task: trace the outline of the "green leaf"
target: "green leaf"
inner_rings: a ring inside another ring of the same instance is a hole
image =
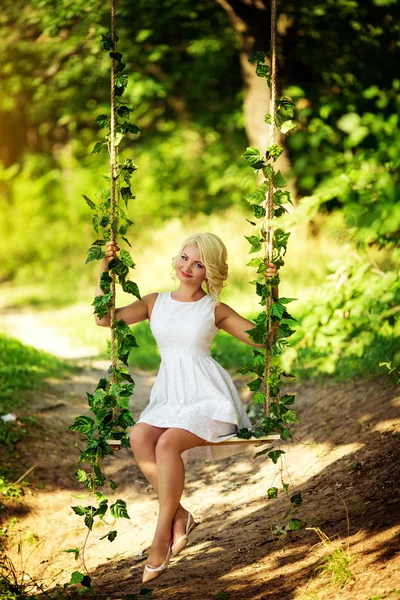
[[[105,293],[103,294],[107,294],[110,292],[110,288],[112,281],[112,279],[108,272],[103,272],[101,273],[100,278],[100,289]]]
[[[110,117],[109,117],[105,114],[101,114],[96,117],[95,122],[99,127],[109,127],[110,123]]]
[[[292,120],[288,120],[284,122],[283,122],[280,128],[281,132],[284,134],[286,134],[291,130],[296,128],[296,123]]]
[[[270,69],[269,66],[262,64],[257,64],[256,71],[256,75],[260,77],[268,77]]]
[[[260,51],[257,51],[249,57],[248,62],[253,63],[264,63],[265,61],[266,55],[264,52]]]
[[[94,260],[98,260],[102,259],[105,255],[104,251],[102,250],[100,246],[94,245],[96,246],[91,246],[91,247],[88,251],[88,255],[85,264],[87,264],[92,261]]]
[[[291,410],[289,410],[282,415],[282,420],[286,423],[298,423],[298,419],[295,411]]]
[[[303,525],[303,523],[301,520],[292,518],[289,522],[288,525],[289,530],[293,531],[297,531],[301,529]]]
[[[271,459],[274,464],[277,464],[277,462],[280,456],[285,453],[284,451],[280,450],[275,450],[268,453],[269,458]]]
[[[293,505],[297,506],[301,505],[303,501],[301,492],[294,494],[292,497],[291,495],[290,501]]]
[[[268,148],[267,153],[267,157],[271,157],[275,162],[283,152],[283,148],[277,144],[273,144]]]
[[[216,600],[229,600],[231,596],[229,592],[221,592],[216,596]]]
[[[253,397],[252,404],[256,405],[257,404],[264,404],[266,397],[265,393],[261,392],[256,392]]]
[[[251,391],[255,391],[259,389],[261,385],[262,381],[261,378],[258,378],[254,380],[247,384],[248,386]]]
[[[280,400],[282,404],[286,405],[290,405],[294,404],[295,399],[295,395],[290,394],[286,394],[282,396]]]
[[[267,493],[268,497],[268,499],[276,499],[278,496],[278,488],[274,487],[270,487],[272,488],[269,488]]]
[[[254,216],[258,219],[265,217],[266,213],[265,209],[261,206],[257,205],[253,205],[253,210]]]
[[[271,114],[267,113],[264,118],[265,123],[270,124],[272,123],[272,119]]]
[[[91,513],[87,513],[85,517],[84,522],[86,526],[89,530],[92,530],[94,519],[92,513],[90,512]]]
[[[135,264],[132,259],[129,252],[123,249],[120,252],[121,259],[124,264],[128,267],[135,267]]]
[[[75,420],[73,424],[69,428],[69,430],[77,431],[86,436],[90,436],[93,433],[95,424],[94,420],[90,417],[86,416],[78,416]]]
[[[80,516],[84,516],[85,515],[85,511],[84,507],[80,506],[73,506],[71,507],[75,514],[76,514]]]
[[[283,315],[285,312],[285,306],[278,301],[279,302],[274,302],[271,307],[270,314],[271,317],[275,317],[279,320],[281,320]]]
[[[251,246],[249,253],[252,253],[260,251],[262,247],[262,240],[257,236],[245,236],[246,240],[247,239]]]
[[[75,473],[75,476],[78,481],[82,483],[85,483],[87,480],[88,476],[86,472],[82,469],[78,469]]]
[[[253,192],[249,193],[243,198],[248,202],[253,205],[255,204],[259,204],[265,201],[268,187],[268,184],[265,182]]]
[[[282,431],[281,436],[284,441],[285,441],[289,438],[291,438],[293,437],[289,429],[285,428],[283,428]]]
[[[109,479],[109,485],[112,490],[113,490],[117,489],[118,485],[119,484],[117,484],[111,479]]]
[[[91,154],[100,153],[101,150],[104,144],[99,142],[96,142],[96,143],[92,150]]]
[[[94,210],[96,209],[96,205],[87,195],[83,194],[82,196],[85,200],[89,207]]]
[[[130,518],[128,514],[127,509],[126,502],[120,499],[118,499],[115,503],[110,506],[110,510],[113,517],[116,518]]]
[[[108,532],[109,533],[105,535],[100,538],[100,540],[107,538],[110,542],[114,541],[114,540],[117,536],[117,532],[116,530],[112,530]]]
[[[288,184],[287,183],[282,174],[280,170],[276,172],[273,178],[274,186],[277,188],[281,188],[286,186]]]
[[[264,163],[262,159],[261,158],[259,150],[253,147],[247,147],[246,151],[242,154],[242,158],[244,158],[252,168],[256,169],[260,169],[263,165]]]
[[[78,560],[80,553],[80,549],[77,547],[73,548],[71,548],[64,550],[63,551],[63,552],[68,553],[73,553],[74,555],[75,560]]]

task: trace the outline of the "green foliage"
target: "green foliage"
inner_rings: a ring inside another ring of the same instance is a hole
[[[0,333],[0,406],[1,414],[7,413],[21,402],[21,390],[40,389],[43,385],[44,380],[49,377],[62,376],[73,371],[75,369],[63,361],[49,354],[37,350],[32,347],[24,345],[19,341]]]

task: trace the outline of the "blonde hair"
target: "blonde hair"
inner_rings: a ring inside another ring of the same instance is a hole
[[[227,250],[221,239],[217,236],[211,233],[200,233],[191,235],[184,240],[177,255],[173,259],[173,267],[175,268],[177,260],[182,253],[185,247],[192,244],[196,245],[199,249],[202,262],[206,268],[205,290],[215,302],[219,303],[219,296],[228,276],[227,254]]]

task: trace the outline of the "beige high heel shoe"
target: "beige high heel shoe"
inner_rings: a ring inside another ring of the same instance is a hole
[[[171,549],[173,556],[177,556],[186,546],[189,540],[189,535],[197,525],[197,524],[189,511],[188,510],[188,514],[185,534],[178,539],[176,543],[172,544]]]
[[[146,583],[161,576],[163,572],[167,569],[171,557],[172,549],[172,541],[168,549],[166,557],[163,563],[158,567],[152,567],[147,564],[145,565],[142,579],[142,583]]]

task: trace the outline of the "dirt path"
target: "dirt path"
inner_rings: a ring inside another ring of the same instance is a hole
[[[396,555],[399,549],[398,535],[399,495],[398,424],[399,392],[384,377],[373,380],[318,386],[304,385],[297,388],[297,410],[301,423],[295,430],[298,441],[286,446],[284,481],[291,484],[290,493],[301,491],[304,499],[295,516],[306,522],[308,528],[290,534],[279,542],[272,532],[281,521],[289,503],[281,492],[277,500],[266,500],[268,487],[279,484],[279,469],[263,457],[253,460],[253,451],[215,463],[189,462],[184,504],[192,511],[200,524],[193,534],[190,547],[172,562],[166,573],[152,585],[154,599],[183,600],[223,599],[228,600],[378,600],[400,598],[400,570]],[[67,430],[76,415],[87,413],[86,391],[92,391],[108,365],[94,360],[89,367],[67,381],[50,381],[46,392],[29,398],[24,414],[36,417],[38,425],[30,427],[29,437],[19,443],[12,461],[20,473],[35,465],[23,500],[10,503],[7,518],[14,517],[18,520],[11,530],[10,558],[19,565],[18,542],[22,542],[22,560],[25,572],[49,584],[69,581],[71,572],[82,568],[66,550],[80,545],[85,535],[83,524],[69,507],[86,501],[75,498],[85,491],[74,479],[77,455],[74,445],[80,436]],[[157,500],[128,451],[123,450],[104,461],[106,468],[119,487],[110,497],[126,499],[131,519],[117,522],[118,535],[115,541],[99,540],[111,527],[105,526],[95,528],[89,539],[86,552],[86,566],[97,583],[96,598],[116,600],[139,592],[145,552],[151,542],[157,514]],[[336,588],[314,572],[318,561],[334,548],[348,550],[353,560],[350,566],[353,577],[342,589]],[[155,375],[135,371],[136,391],[131,407],[136,417],[146,403]],[[324,547],[313,528],[319,528],[334,541]],[[239,392],[246,398],[245,385],[238,381]]]
[[[214,463],[192,463],[188,465],[185,503],[194,513],[200,524],[193,534],[191,546],[169,566],[169,570],[154,584],[153,598],[198,600],[217,597],[223,591],[231,599],[317,599],[366,600],[374,598],[398,598],[400,583],[399,565],[396,561],[396,522],[398,518],[398,440],[395,431],[395,411],[400,399],[385,379],[319,387],[303,386],[297,390],[297,402],[301,423],[296,432],[301,443],[292,443],[286,448],[287,470],[284,479],[292,484],[291,491],[302,491],[304,502],[298,510],[298,516],[336,541],[332,547],[348,548],[354,560],[350,568],[355,577],[339,590],[312,576],[317,561],[331,549],[320,545],[315,531],[308,529],[292,533],[279,543],[272,533],[289,504],[283,494],[276,500],[266,500],[267,489],[273,484],[279,485],[278,469],[262,457],[253,461],[250,453]],[[84,392],[91,391],[106,365],[98,363],[95,369],[85,370],[67,382],[51,381],[47,392],[31,400],[28,413],[37,417],[39,424],[18,448],[20,469],[37,464],[22,502],[15,502],[10,508],[10,515],[18,518],[16,529],[22,532],[22,550],[26,573],[46,581],[68,581],[71,572],[79,567],[65,549],[79,546],[85,534],[81,521],[69,507],[81,501],[72,497],[85,491],[74,481],[76,435],[66,429],[76,415],[88,412]],[[86,553],[86,565],[99,587],[95,597],[117,599],[140,590],[143,554],[151,541],[156,518],[157,501],[128,451],[124,450],[107,459],[106,468],[120,486],[113,496],[126,498],[131,519],[118,522],[118,536],[113,543],[98,540],[110,527],[96,528],[90,538]],[[144,407],[153,379],[153,375],[134,373],[137,385],[133,408],[135,415]],[[16,545],[10,555],[18,561]]]

